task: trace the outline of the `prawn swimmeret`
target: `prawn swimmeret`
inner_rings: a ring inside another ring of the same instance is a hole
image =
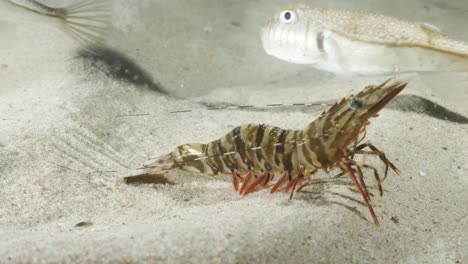
[[[335,169],[341,170],[339,176],[347,175],[362,196],[376,224],[380,224],[373,209],[370,196],[364,178],[363,170],[368,170],[373,172],[380,194],[383,193],[381,184],[382,180],[377,170],[374,166],[355,161],[353,157],[357,154],[378,156],[385,165],[385,178],[389,167],[399,175],[399,170],[387,159],[385,154],[372,144],[362,142],[365,137],[366,126],[370,124],[369,119],[378,115],[379,111],[406,87],[407,83],[387,81],[377,86],[368,86],[356,94],[342,99],[323,112],[303,130],[288,130],[272,126],[252,124],[238,126],[224,136],[207,144],[186,144],[178,146],[175,150],[144,166],[142,175],[160,175],[161,172],[178,168],[183,170],[199,172],[214,175],[222,173],[231,175],[234,190],[244,195],[265,187],[271,187],[271,193],[281,191],[290,192],[290,199],[295,192],[299,191],[306,186],[313,183],[310,176],[320,170],[329,171]],[[275,175],[281,175],[280,179],[273,183]],[[126,177],[127,182],[135,176]]]

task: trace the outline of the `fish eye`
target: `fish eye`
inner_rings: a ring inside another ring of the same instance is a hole
[[[286,23],[291,23],[295,22],[297,17],[295,12],[291,10],[285,10],[281,12],[280,17],[281,22]]]
[[[360,109],[363,105],[363,104],[362,100],[358,98],[353,97],[348,100],[348,106],[354,111],[356,111]]]

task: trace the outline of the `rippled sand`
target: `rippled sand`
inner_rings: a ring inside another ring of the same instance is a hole
[[[374,206],[382,224],[380,228],[375,226],[359,195],[347,184],[308,187],[291,201],[283,194],[270,195],[267,189],[242,198],[234,193],[228,176],[211,177],[178,171],[170,172],[167,177],[176,184],[126,185],[120,179],[148,159],[165,153],[181,143],[208,142],[221,136],[237,125],[248,123],[265,123],[292,129],[303,128],[321,109],[306,111],[297,108],[266,111],[206,111],[198,102],[246,104],[261,104],[333,100],[365,86],[383,81],[385,77],[371,78],[341,79],[300,66],[286,64],[263,54],[257,32],[262,22],[278,7],[267,1],[173,1],[117,1],[110,47],[135,63],[134,68],[118,54],[110,55],[111,61],[77,54],[75,42],[48,27],[0,26],[0,39],[5,38],[0,52],[0,71],[0,237],[0,262],[135,262],[282,263],[463,263],[467,261],[468,243],[466,236],[468,203],[467,124],[432,117],[427,107],[417,111],[420,101],[414,100],[416,110],[404,112],[397,107],[383,110],[369,127],[367,139],[383,149],[403,173],[402,177],[391,174],[384,183],[384,196],[379,198],[375,189]],[[400,75],[410,82],[404,94],[417,95],[464,117],[468,116],[468,74]],[[445,14],[454,8],[430,1],[399,8],[397,1],[384,7],[364,1],[356,1],[356,6],[402,16],[420,18]],[[167,93],[188,99],[175,98],[155,92],[162,87]],[[194,109],[191,113],[169,114],[168,111]],[[462,29],[453,28],[450,34],[461,34]],[[444,26],[459,18],[454,15]],[[209,2],[211,6],[209,13],[205,7]],[[127,116],[147,113],[152,115]]]

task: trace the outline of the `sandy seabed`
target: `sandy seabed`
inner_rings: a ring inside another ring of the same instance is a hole
[[[75,42],[47,26],[2,24],[0,29],[5,40],[0,46],[0,115],[0,262],[114,262],[231,263],[468,263],[468,208],[467,125],[434,118],[425,114],[384,109],[368,128],[367,140],[380,147],[402,172],[402,177],[391,173],[384,183],[384,196],[380,198],[374,188],[374,207],[381,222],[380,228],[375,226],[359,195],[348,185],[331,184],[308,187],[290,202],[285,194],[270,194],[266,189],[244,197],[234,193],[228,176],[211,177],[198,174],[174,171],[166,175],[176,184],[125,185],[121,179],[149,159],[168,152],[181,143],[204,143],[220,137],[236,126],[248,123],[261,123],[300,130],[316,116],[299,111],[207,111],[199,102],[227,102],[237,104],[260,104],[317,101],[335,99],[368,85],[382,82],[385,77],[345,79],[314,71],[306,67],[286,64],[263,54],[258,35],[259,26],[281,5],[267,1],[150,1],[116,1],[113,32],[108,45],[141,66],[154,81],[170,93],[186,99],[163,95],[135,82],[141,72],[130,72],[131,77],[110,74],[106,63],[77,56]],[[403,93],[421,96],[463,115],[468,116],[468,74],[401,75],[410,83]],[[418,19],[453,9],[435,1],[415,1],[404,10],[398,8],[399,2],[379,5],[364,1],[355,1],[361,8],[410,17],[412,7]],[[190,113],[171,114],[167,112],[192,108]],[[126,116],[140,113],[152,113],[145,116]],[[203,8],[211,3],[210,13]],[[338,1],[337,6],[351,7]],[[367,159],[374,164],[380,164],[377,160]]]

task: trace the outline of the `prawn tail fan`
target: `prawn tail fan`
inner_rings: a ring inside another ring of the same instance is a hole
[[[150,183],[156,183],[160,184],[161,183],[165,184],[167,183],[171,184],[171,181],[164,176],[164,172],[171,169],[178,167],[177,161],[175,163],[172,151],[171,153],[164,155],[157,159],[146,162],[144,166],[136,171],[134,173],[123,178],[124,182],[129,184]]]

